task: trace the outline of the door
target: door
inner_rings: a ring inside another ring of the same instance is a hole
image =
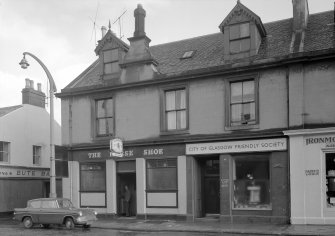
[[[118,185],[117,183],[118,191],[117,189],[118,195],[118,215],[123,216],[127,215],[126,212],[127,207],[126,204],[126,199],[129,198],[127,195],[130,195],[129,207],[129,216],[136,216],[137,211],[136,200],[136,174],[134,173],[119,173],[118,176]],[[127,194],[125,188],[126,190],[126,185],[127,186],[129,193]]]
[[[202,193],[203,205],[203,212],[205,216],[209,214],[219,214],[220,212],[220,172],[219,157],[211,157],[203,161],[202,168],[202,173],[203,179],[202,177],[202,182],[203,188],[202,186],[203,195]]]

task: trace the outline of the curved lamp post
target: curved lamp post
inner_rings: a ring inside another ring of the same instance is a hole
[[[23,54],[23,58],[19,64],[20,64],[21,68],[26,69],[29,65],[28,61],[25,58],[26,55],[28,55],[35,59],[42,67],[44,70],[48,78],[50,85],[50,138],[50,193],[49,197],[53,198],[57,197],[56,190],[56,185],[55,164],[55,156],[54,135],[54,110],[53,101],[54,93],[57,91],[55,83],[52,76],[47,68],[42,62],[40,59],[39,59],[34,55],[28,52],[24,52]]]

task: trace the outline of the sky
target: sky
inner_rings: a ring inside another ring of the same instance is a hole
[[[0,0],[0,107],[14,106],[22,103],[22,97],[21,92],[25,85],[25,77],[34,80],[35,85],[41,83],[43,92],[48,93],[47,77],[43,69],[33,58],[25,56],[30,65],[25,71],[17,64],[21,61],[23,52],[30,52],[39,58],[49,70],[56,84],[58,93],[64,88],[92,63],[97,59],[94,50],[97,44],[97,40],[101,40],[101,26],[108,26],[109,20],[112,25],[111,29],[128,44],[127,38],[132,37],[134,30],[134,10],[140,3],[146,11],[145,26],[146,35],[151,39],[150,46],[219,32],[219,25],[236,4],[236,0]],[[241,0],[241,2],[259,16],[264,23],[280,20],[293,17],[292,0]],[[334,10],[334,0],[308,0],[310,14],[326,11]],[[61,117],[60,98],[55,98],[55,119],[61,124]]]

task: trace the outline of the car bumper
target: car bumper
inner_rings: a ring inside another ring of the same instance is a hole
[[[97,217],[95,216],[80,216],[82,217],[77,217],[76,220],[76,224],[84,225],[85,224],[89,225],[93,223],[93,222],[97,220]]]

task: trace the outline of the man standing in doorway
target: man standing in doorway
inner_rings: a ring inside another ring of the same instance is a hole
[[[131,192],[130,192],[128,187],[126,184],[125,187],[125,191],[124,195],[125,201],[125,206],[126,216],[129,217],[130,215],[130,208]]]

